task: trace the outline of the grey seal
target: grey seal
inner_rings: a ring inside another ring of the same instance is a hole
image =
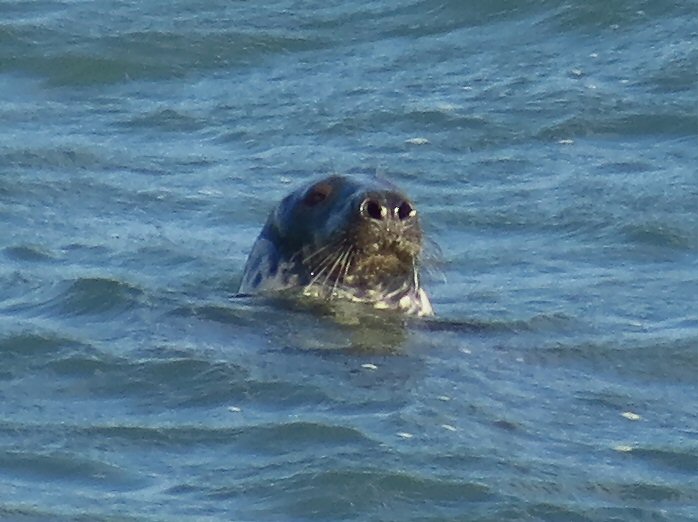
[[[401,191],[387,181],[376,179],[361,179],[338,175],[333,175],[301,187],[287,195],[271,212],[248,257],[239,290],[240,294],[264,294],[286,291],[327,301],[344,300],[365,303],[379,309],[390,309],[417,316],[434,315],[428,295],[420,285],[420,259],[422,252],[423,233],[415,206]]]

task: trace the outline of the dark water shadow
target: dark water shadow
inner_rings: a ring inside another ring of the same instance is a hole
[[[206,321],[210,321],[235,328],[237,336],[257,338],[276,349],[304,351],[331,352],[360,355],[398,355],[403,353],[413,324],[421,323],[422,319],[410,319],[390,311],[375,310],[362,304],[345,302],[335,303],[277,295],[272,297],[237,295],[223,303],[192,305],[178,308],[171,313],[177,315],[194,317]]]

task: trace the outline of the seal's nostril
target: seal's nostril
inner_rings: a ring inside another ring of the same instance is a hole
[[[362,202],[361,206],[360,211],[363,216],[371,218],[377,220],[381,220],[385,217],[386,213],[386,208],[374,199],[368,198]]]
[[[409,202],[403,201],[400,205],[395,208],[395,214],[399,220],[405,220],[415,215],[416,211]]]

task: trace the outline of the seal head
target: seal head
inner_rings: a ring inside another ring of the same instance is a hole
[[[377,308],[394,309],[420,316],[433,314],[432,306],[419,281],[419,261],[422,250],[422,231],[415,207],[404,194],[391,184],[378,179],[360,180],[342,176],[330,176],[294,191],[283,199],[271,213],[254,245],[247,261],[240,289],[241,293],[260,293],[298,288],[302,294],[328,300],[341,299],[368,303]]]

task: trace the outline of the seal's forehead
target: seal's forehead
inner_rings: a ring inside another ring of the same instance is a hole
[[[308,193],[318,189],[327,192],[333,192],[335,196],[341,194],[346,195],[346,194],[360,191],[364,193],[374,191],[378,192],[382,191],[401,192],[396,186],[386,180],[377,178],[360,176],[352,177],[341,175],[332,175],[314,181],[300,189],[303,193]]]

